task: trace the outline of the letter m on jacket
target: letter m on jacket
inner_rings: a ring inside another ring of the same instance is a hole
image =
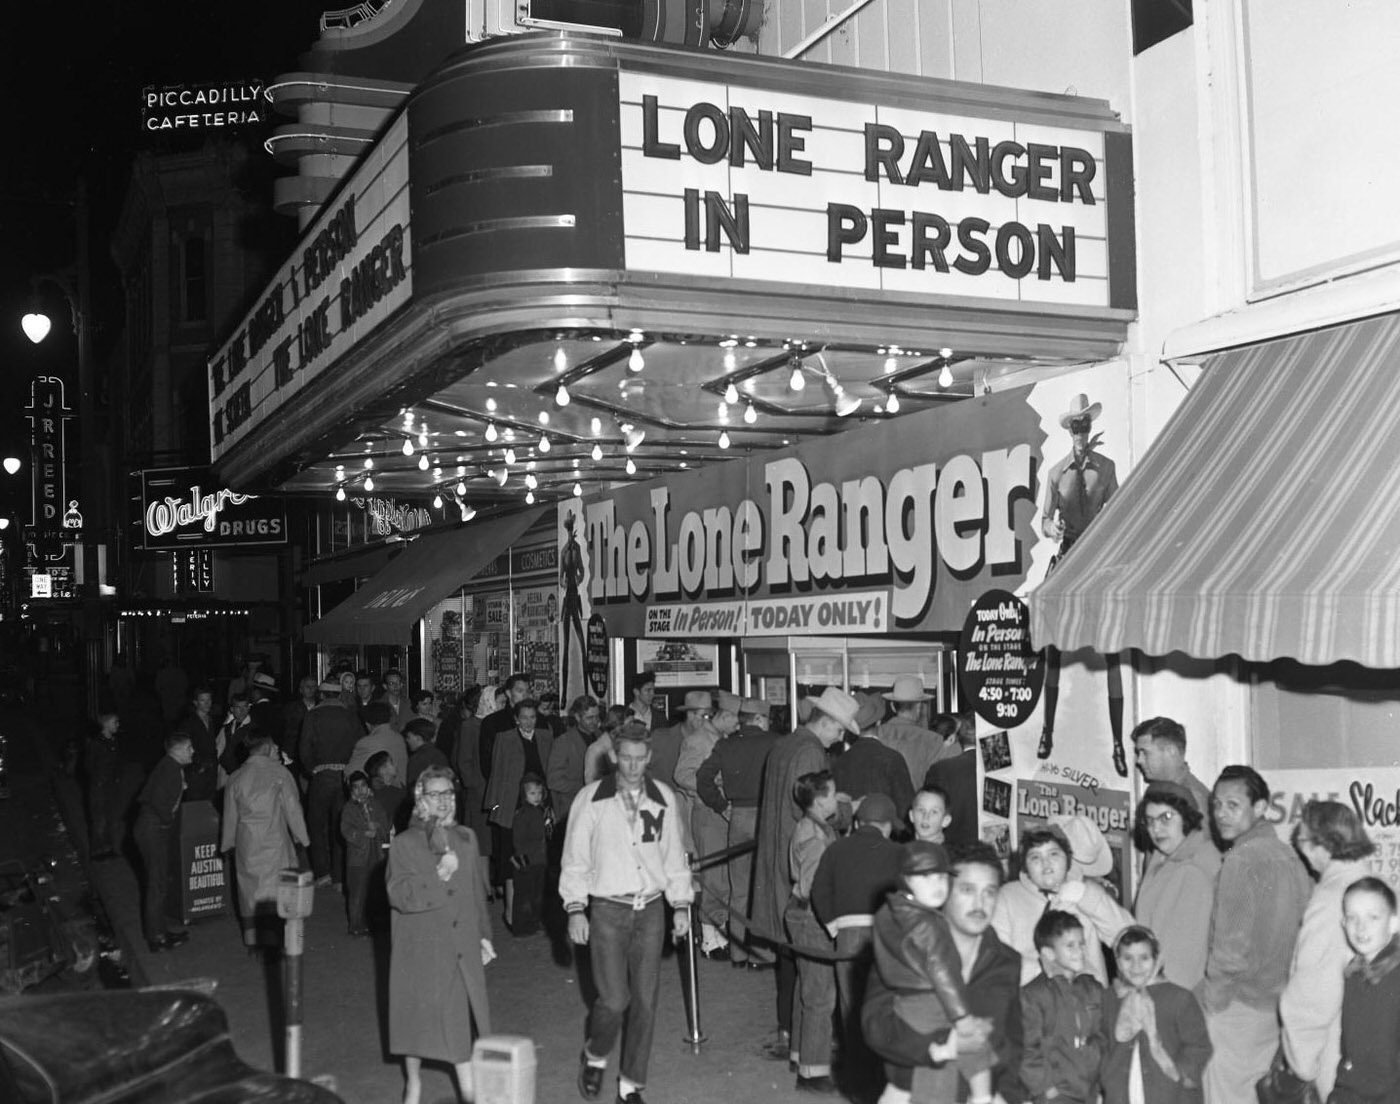
[[[641,810],[640,812],[643,828],[642,842],[655,842],[660,840],[665,817],[665,810],[663,809],[654,814],[648,810]]]

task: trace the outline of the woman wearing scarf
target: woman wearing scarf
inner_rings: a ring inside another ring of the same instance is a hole
[[[1122,931],[1113,945],[1119,975],[1105,993],[1103,1022],[1108,1044],[1101,1071],[1103,1104],[1198,1104],[1202,1099],[1202,1074],[1213,1050],[1201,1008],[1190,991],[1164,979],[1160,944],[1152,930],[1136,924]]]
[[[421,1062],[425,1059],[453,1064],[463,1099],[470,1101],[474,1096],[470,1061],[474,1036],[491,1032],[484,967],[495,956],[476,834],[455,823],[455,784],[451,770],[429,766],[416,780],[414,813],[408,828],[393,839],[388,860],[387,891],[393,912],[389,994],[389,1052],[404,1056],[406,1080],[404,1104],[420,1104]]]

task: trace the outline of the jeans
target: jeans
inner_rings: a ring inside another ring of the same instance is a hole
[[[602,1059],[610,1053],[620,1032],[623,1036],[619,1073],[639,1087],[645,1087],[653,1034],[665,924],[665,907],[659,896],[639,912],[629,906],[594,897],[591,903],[589,944],[591,963],[598,996],[591,1009],[585,1048],[589,1056]]]
[[[362,864],[346,863],[346,900],[348,927],[353,931],[360,931],[367,928],[367,904],[371,879],[376,865],[369,863]]]
[[[799,1074],[804,1077],[829,1076],[831,1068],[832,1020],[836,1005],[835,973],[831,961],[797,957],[797,990],[793,1008],[791,1033],[792,1047],[798,1054]],[[791,942],[800,949],[831,951],[833,944],[808,905],[793,899],[788,903],[784,919]]]
[[[307,828],[310,839],[310,856],[313,873],[317,879],[327,875],[337,882],[342,880],[344,873],[344,850],[340,832],[340,819],[345,800],[343,785],[343,772],[336,770],[321,770],[314,773],[308,789],[307,812]]]
[[[144,810],[138,815],[132,834],[140,852],[145,873],[145,891],[142,901],[142,920],[143,934],[148,941],[160,940],[167,931],[166,908],[170,877],[170,850],[173,827],[162,826],[156,817]]]

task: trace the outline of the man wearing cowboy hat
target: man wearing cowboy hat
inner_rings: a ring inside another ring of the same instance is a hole
[[[1050,468],[1046,481],[1046,492],[1042,515],[1042,530],[1048,538],[1062,542],[1058,555],[1063,556],[1112,497],[1118,486],[1115,462],[1096,451],[1103,434],[1090,435],[1093,421],[1102,413],[1102,404],[1089,402],[1087,395],[1081,393],[1073,397],[1069,409],[1059,416],[1059,424],[1070,432],[1072,444],[1071,452]]]
[[[860,707],[856,699],[838,688],[828,686],[820,696],[805,699],[813,708],[808,722],[791,733],[776,740],[765,767],[759,805],[756,839],[757,843],[752,891],[752,918],[756,929],[752,934],[770,940],[782,940],[784,914],[791,892],[787,854],[793,831],[803,814],[794,800],[793,787],[799,776],[827,769],[826,749],[840,741],[845,733],[860,735],[855,719]],[[795,968],[792,958],[785,953],[778,958],[778,1015],[780,1035],[790,1036]],[[780,1038],[781,1056],[787,1057],[786,1042]],[[772,1053],[780,1053],[776,1045]]]
[[[1061,544],[1050,568],[1063,558],[1118,489],[1115,463],[1097,451],[1103,434],[1090,435],[1093,421],[1103,412],[1101,403],[1090,403],[1086,394],[1075,394],[1068,409],[1059,416],[1059,424],[1071,433],[1072,451],[1051,468],[1046,479],[1046,491],[1041,521],[1044,536]],[[1127,777],[1126,755],[1123,744],[1123,689],[1116,655],[1107,655],[1108,700],[1115,769],[1120,776]],[[1056,649],[1047,648],[1044,690],[1044,725],[1036,754],[1043,760],[1053,754],[1053,740],[1059,688],[1059,657]]]
[[[717,745],[737,728],[740,698],[722,689],[718,694],[719,708],[713,711],[708,691],[689,692],[686,697],[687,710],[680,750],[674,773],[674,788],[689,807],[691,839],[698,858],[725,849],[728,826],[723,816],[701,801],[697,788],[698,771]],[[729,889],[724,864],[706,867],[697,875],[701,888],[702,934],[701,953],[711,958],[727,957],[728,941],[724,934],[728,920],[727,900]]]
[[[917,790],[922,784],[932,763],[957,754],[957,743],[948,741],[927,727],[929,704],[933,697],[925,692],[921,678],[916,675],[902,675],[895,678],[892,690],[883,694],[883,699],[891,704],[893,716],[879,725],[878,733],[880,740],[903,757],[908,767],[912,787]]]

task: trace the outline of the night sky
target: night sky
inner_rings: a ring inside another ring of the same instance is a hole
[[[300,69],[299,55],[314,43],[325,0],[246,0],[234,4],[215,0],[114,0],[78,4],[42,0],[7,6],[0,51],[8,141],[0,160],[0,444],[17,432],[16,410],[27,400],[30,377],[40,372],[72,375],[73,343],[66,318],[55,317],[55,334],[37,349],[19,332],[19,317],[31,308],[30,277],[72,266],[75,255],[75,229],[71,203],[80,173],[88,183],[91,211],[90,251],[94,277],[94,345],[100,361],[120,328],[122,304],[108,247],[110,231],[124,197],[132,156],[151,141],[141,127],[141,91],[144,86],[253,79],[268,83],[278,74]],[[62,308],[63,299],[55,298],[49,313]]]

